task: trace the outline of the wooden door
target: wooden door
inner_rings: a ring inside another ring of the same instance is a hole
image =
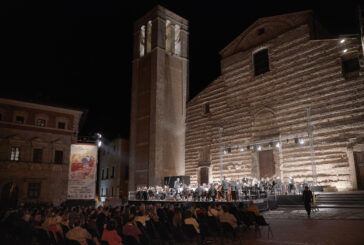
[[[275,173],[275,167],[273,155],[273,151],[271,150],[267,150],[269,151],[260,151],[259,154],[259,164],[260,174],[260,178],[272,177]]]
[[[210,183],[209,182],[209,168],[207,167],[203,167],[201,168],[200,169],[200,180],[199,184],[201,185]]]
[[[354,152],[355,165],[356,171],[357,181],[358,189],[364,189],[364,152]]]

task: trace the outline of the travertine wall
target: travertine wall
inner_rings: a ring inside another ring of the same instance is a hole
[[[345,43],[340,43],[340,39],[315,39],[311,20],[294,23],[282,33],[270,35],[268,27],[262,41],[253,45],[259,28],[277,23],[286,23],[293,19],[291,14],[287,19],[284,15],[274,19],[266,18],[253,25],[229,46],[222,51],[221,76],[213,82],[187,104],[186,135],[186,175],[190,175],[192,183],[198,181],[198,167],[208,165],[211,171],[210,181],[220,180],[219,127],[223,128],[221,143],[222,148],[231,147],[231,153],[222,155],[223,167],[223,175],[232,178],[251,176],[259,178],[259,162],[257,150],[247,150],[246,145],[263,145],[263,150],[272,149],[276,166],[276,175],[287,181],[291,176],[299,182],[306,178],[309,182],[313,182],[312,160],[308,127],[307,108],[310,108],[310,119],[313,129],[313,145],[318,184],[336,186],[339,190],[356,189],[356,178],[352,152],[353,147],[363,142],[364,128],[364,72],[360,38],[346,38]],[[264,48],[268,48],[270,72],[254,76],[253,53]],[[358,77],[345,79],[342,73],[342,58],[359,57],[361,68]],[[201,162],[199,152],[206,146],[210,147],[210,162]],[[269,147],[267,142],[280,141],[282,144],[281,148]],[[301,145],[294,142],[294,138],[304,138],[305,144]],[[210,113],[204,113],[204,106],[208,102],[210,106]],[[243,145],[246,151],[240,152],[239,147]]]

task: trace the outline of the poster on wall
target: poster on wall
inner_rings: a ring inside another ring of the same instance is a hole
[[[97,146],[93,144],[71,144],[70,159],[69,171],[68,180],[68,188],[67,199],[94,199],[95,197],[96,182],[97,158]]]

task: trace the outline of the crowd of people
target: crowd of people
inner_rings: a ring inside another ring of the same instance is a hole
[[[305,180],[301,183],[295,183],[294,178],[289,178],[289,181],[283,183],[279,177],[275,178],[263,178],[259,180],[255,178],[245,178],[228,180],[224,177],[223,181],[208,184],[198,185],[188,185],[181,182],[178,177],[171,188],[169,185],[161,186],[138,186],[135,195],[135,200],[173,200],[196,201],[235,201],[261,198],[265,198],[269,195],[282,194],[301,194],[305,186],[308,186],[308,182]]]
[[[217,235],[210,229],[217,227],[210,222],[215,222],[214,224],[226,223],[232,231],[236,231],[239,227],[253,225],[252,218],[260,216],[258,209],[252,201],[248,208],[242,205],[218,205],[214,203],[197,205],[191,203],[177,204],[157,203],[153,204],[127,205],[112,208],[104,207],[69,207],[63,206],[55,207],[48,205],[24,205],[14,209],[2,210],[0,214],[0,237],[2,244],[23,245],[52,244],[56,245],[79,244],[83,245],[94,244],[125,245],[144,244],[148,245],[155,244],[161,244],[160,241],[169,240],[183,241],[192,235],[197,235],[203,242],[208,235]],[[192,228],[193,234],[190,234]]]

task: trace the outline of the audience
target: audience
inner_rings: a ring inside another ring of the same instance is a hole
[[[78,241],[81,245],[87,245],[87,240],[85,239],[92,239],[92,237],[90,233],[85,229],[80,226],[81,224],[79,219],[75,218],[74,220],[73,218],[73,223],[74,227],[66,233],[66,238],[70,240],[74,240]]]
[[[118,234],[116,230],[116,221],[111,219],[107,224],[106,229],[105,228],[101,238],[102,241],[107,241],[108,243],[108,245],[122,245],[122,239]]]

